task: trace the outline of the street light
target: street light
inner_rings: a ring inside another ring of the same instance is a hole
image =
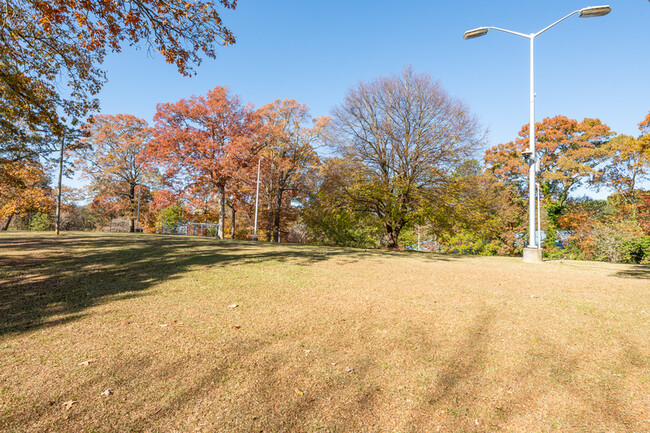
[[[536,183],[537,191],[537,229],[538,237],[537,239],[539,247],[541,248],[541,212],[540,195],[541,197],[540,185],[537,181]]]
[[[136,226],[136,230],[135,228],[136,233],[139,232],[139,224],[140,210],[141,190],[142,185],[140,184],[138,184],[138,198],[137,213]]]
[[[254,229],[254,233],[253,240],[256,241],[258,240],[257,235],[258,213],[259,192],[260,178],[260,173],[261,161],[264,157],[260,157],[258,161],[257,181],[256,192],[255,210]]]
[[[579,14],[580,18],[596,17],[606,15],[612,10],[607,4],[602,6],[591,6],[577,10],[569,14],[541,30],[536,33],[526,34],[496,27],[480,27],[475,29],[469,30],[464,33],[464,39],[473,39],[487,34],[489,30],[496,30],[526,38],[530,40],[530,111],[529,134],[529,150],[526,152],[529,156],[528,160],[529,168],[529,247],[524,249],[524,262],[542,262],[542,251],[535,238],[535,186],[537,158],[535,146],[535,131],[534,108],[535,95],[534,86],[534,39],[538,36],[554,26],[575,14]]]

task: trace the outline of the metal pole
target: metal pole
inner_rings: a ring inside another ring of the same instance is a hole
[[[62,180],[63,164],[64,148],[65,144],[64,137],[61,137],[60,154],[58,177],[57,207],[56,210],[56,221],[55,234],[59,236],[60,228],[61,207],[62,187]]]
[[[258,209],[259,197],[260,175],[260,170],[262,157],[258,161],[257,181],[256,192],[255,210],[254,227],[254,233],[253,240],[256,241],[258,240],[257,236],[258,218]]]
[[[141,185],[138,185],[138,202],[137,209],[136,228],[136,232],[138,231],[139,227],[140,206],[141,190]]]
[[[538,236],[539,236],[538,240],[538,244],[541,249],[541,214],[540,195],[541,197],[540,187],[539,183],[536,183],[537,189],[537,220]]]
[[[530,112],[529,135],[529,150],[530,154],[529,163],[529,248],[537,248],[535,236],[535,190],[536,168],[535,129],[535,101],[534,78],[534,40],[535,34],[530,34]]]

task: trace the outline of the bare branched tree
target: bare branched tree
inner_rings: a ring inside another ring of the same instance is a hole
[[[359,210],[375,213],[386,230],[386,246],[396,249],[401,229],[424,218],[436,197],[440,198],[446,177],[459,163],[470,157],[483,144],[483,137],[476,119],[460,101],[449,96],[440,85],[425,74],[417,74],[408,66],[401,74],[379,79],[368,83],[360,83],[349,91],[342,105],[334,110],[330,139],[341,156],[352,163],[355,168],[353,185],[347,193]]]

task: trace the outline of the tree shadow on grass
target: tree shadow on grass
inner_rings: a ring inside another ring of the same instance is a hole
[[[616,272],[613,276],[621,278],[640,279],[650,279],[650,265],[631,265],[628,269],[621,271]]]
[[[600,378],[586,384],[580,380],[584,374],[584,359],[558,344],[541,332],[531,347],[527,351],[527,357],[517,357],[510,371],[505,371],[506,379],[503,383],[485,379],[491,375],[486,371],[491,362],[491,328],[499,318],[492,309],[486,309],[472,320],[444,363],[435,381],[431,384],[421,408],[412,415],[411,422],[414,431],[432,431],[437,427],[449,432],[484,431],[504,431],[512,428],[513,421],[543,405],[548,397],[559,392],[567,392],[577,413],[563,413],[566,423],[581,427],[586,431],[593,428],[597,420],[612,429],[622,428],[626,431],[632,431],[639,423],[626,400],[626,390],[612,378]],[[648,362],[639,346],[619,332],[617,336],[619,346],[623,349],[614,363],[620,363],[623,369],[647,369]],[[506,391],[502,393],[495,391],[497,386],[503,386]],[[448,417],[436,418],[439,412],[447,413]]]
[[[145,290],[160,282],[178,278],[189,269],[199,266],[227,266],[275,262],[306,266],[333,259],[345,262],[352,262],[372,257],[392,256],[399,253],[296,245],[290,246],[248,242],[171,236],[96,234],[66,234],[60,237],[27,235],[23,233],[11,237],[3,236],[0,245],[0,335],[21,332],[66,323],[82,317],[86,309],[110,299],[144,295]],[[448,260],[443,257],[431,257],[430,260]]]

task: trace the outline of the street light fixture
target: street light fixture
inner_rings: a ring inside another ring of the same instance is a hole
[[[535,183],[537,168],[537,158],[535,146],[535,131],[534,108],[535,95],[534,86],[534,39],[538,36],[554,26],[575,14],[579,14],[580,18],[598,17],[608,14],[611,10],[610,6],[606,5],[600,6],[590,6],[575,11],[567,15],[541,30],[536,33],[526,34],[496,27],[481,27],[466,31],[463,37],[465,39],[472,39],[485,35],[491,29],[507,33],[526,38],[530,40],[530,111],[529,134],[529,148],[525,153],[530,157],[527,158],[529,166],[529,247],[524,249],[524,262],[542,262],[542,251],[536,240],[534,235],[535,231]]]
[[[488,28],[486,27],[481,27],[479,28],[478,28],[466,31],[463,37],[465,39],[471,39],[479,37],[484,35],[488,32]]]
[[[606,15],[611,12],[611,8],[607,5],[603,6],[592,6],[584,8],[579,11],[579,15],[581,18],[586,17],[597,17]]]

